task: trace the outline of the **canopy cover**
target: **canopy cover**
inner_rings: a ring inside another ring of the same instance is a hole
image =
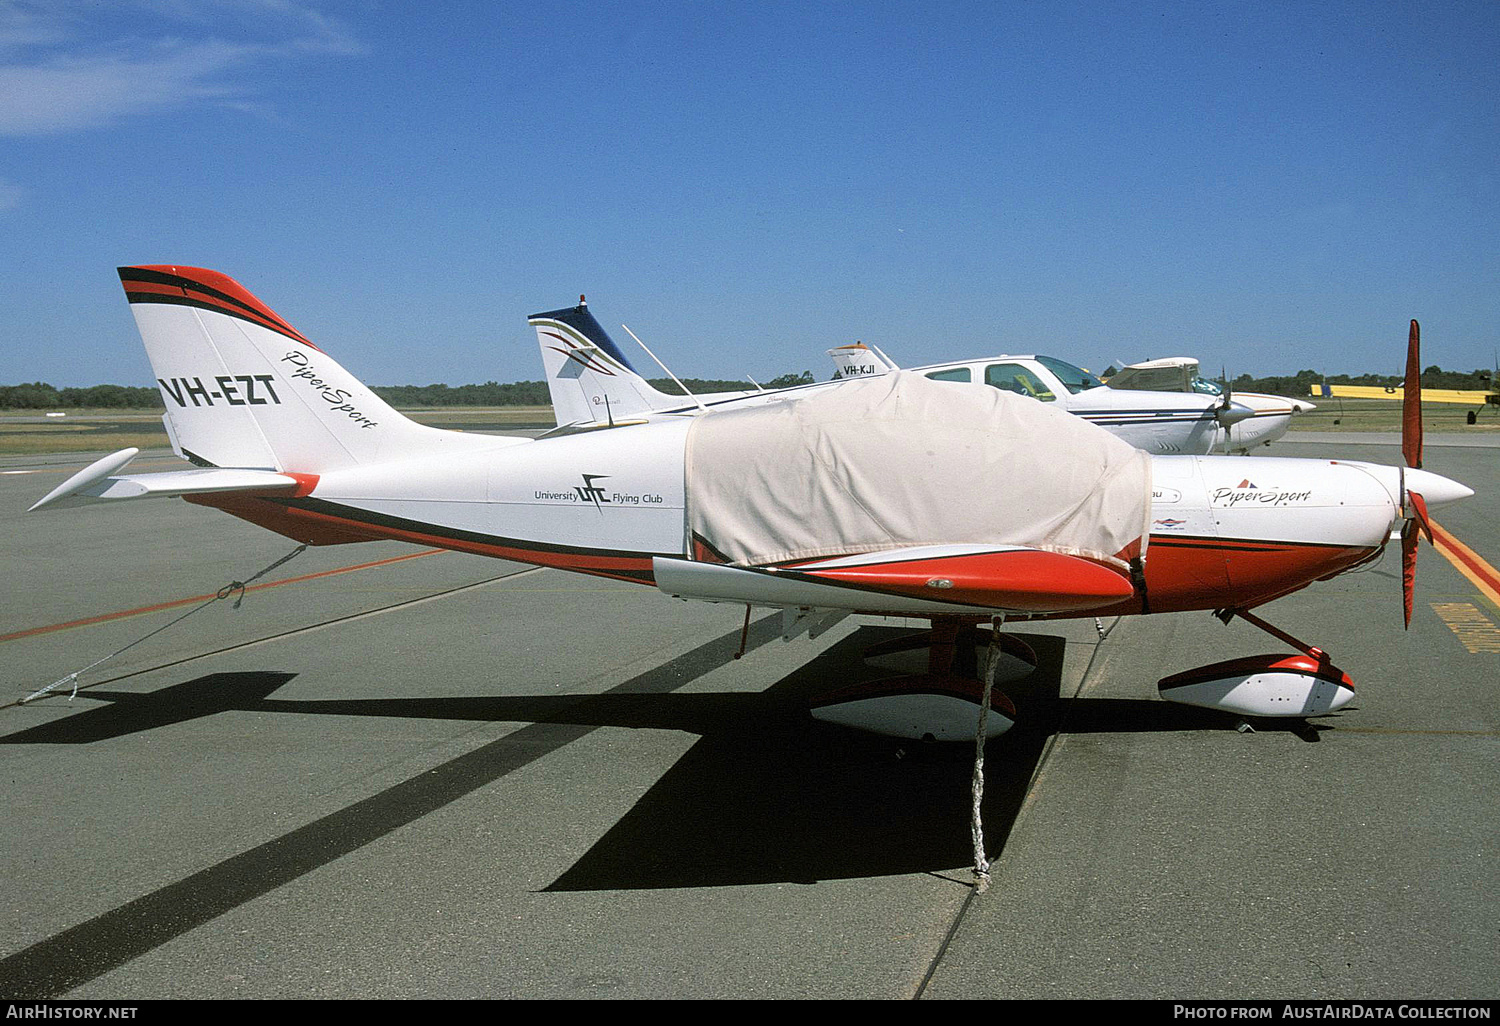
[[[1151,507],[1151,457],[1098,427],[1037,400],[977,384],[932,381],[916,372],[898,372],[852,381],[809,397],[702,414],[689,431],[685,466],[688,528],[697,538],[737,565],[760,565],[925,545],[976,544],[1017,545],[1093,558],[1124,567],[1132,554],[1144,555]]]

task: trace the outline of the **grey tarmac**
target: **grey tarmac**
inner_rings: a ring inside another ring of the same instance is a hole
[[[22,514],[89,456],[0,458],[5,587],[0,592],[0,768],[8,795],[0,811],[0,998],[1009,998],[1494,999],[1500,992],[1496,794],[1500,792],[1500,653],[1470,650],[1433,607],[1468,605],[1496,624],[1500,611],[1430,546],[1421,550],[1413,628],[1402,632],[1396,556],[1263,607],[1265,618],[1328,651],[1357,683],[1355,702],[1333,716],[1237,731],[1235,716],[1160,702],[1154,681],[1196,664],[1283,648],[1250,626],[1187,613],[1094,622],[1016,625],[1043,658],[1034,677],[1008,687],[1022,721],[987,749],[984,823],[994,882],[983,895],[970,886],[969,747],[916,745],[856,735],[808,718],[809,698],[864,675],[861,648],[914,623],[852,617],[815,641],[782,642],[774,613],[756,609],[745,658],[736,659],[743,608],[677,602],[647,588],[391,542],[310,549],[257,583],[287,581],[209,604],[81,677],[79,695],[17,700],[168,623],[290,551],[293,543],[212,510],[171,500]],[[1477,496],[1434,515],[1487,561],[1500,562],[1500,447],[1428,436],[1426,467],[1471,485]],[[1292,435],[1265,454],[1400,461],[1390,438]],[[144,454],[132,469],[179,465],[161,452]]]

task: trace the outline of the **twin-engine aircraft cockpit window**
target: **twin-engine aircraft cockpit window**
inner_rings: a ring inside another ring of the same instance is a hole
[[[929,372],[926,376],[930,379],[941,381],[972,382],[970,369],[966,367],[960,367]]]
[[[985,369],[985,382],[992,386],[1044,401],[1052,401],[1056,398],[1055,394],[1028,369],[1018,364],[1003,363],[988,365]]]
[[[1071,393],[1077,394],[1082,391],[1095,388],[1104,387],[1103,382],[1093,375],[1083,369],[1056,358],[1038,355],[1037,361],[1053,373]]]

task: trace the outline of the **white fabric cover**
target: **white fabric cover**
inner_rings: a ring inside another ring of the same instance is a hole
[[[913,546],[970,543],[1027,546],[1124,564],[1116,556],[1138,541],[1144,553],[1151,504],[1151,457],[1086,421],[1036,400],[982,385],[932,381],[915,372],[899,372],[853,381],[805,398],[708,413],[696,418],[688,436],[685,466],[688,528],[737,565],[760,565]]]

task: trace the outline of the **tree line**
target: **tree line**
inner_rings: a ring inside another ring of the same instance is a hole
[[[1250,391],[1296,397],[1309,395],[1314,387],[1320,384],[1391,387],[1403,385],[1404,374],[1324,375],[1306,368],[1290,376],[1275,376],[1254,378],[1247,374],[1242,374],[1230,382],[1231,390]],[[1423,388],[1466,390],[1487,390],[1492,388],[1492,371],[1479,369],[1469,372],[1446,371],[1434,364],[1421,372],[1420,379]]]
[[[453,386],[447,384],[376,386],[371,390],[393,406],[406,408],[432,406],[546,406],[551,403],[545,381],[491,382]],[[156,388],[104,384],[86,387],[56,388],[45,382],[0,386],[0,409],[162,409],[162,397]],[[1290,376],[1253,377],[1245,373],[1230,381],[1231,389],[1304,397],[1319,383],[1391,387],[1402,384],[1401,375],[1323,375],[1309,369]],[[1422,372],[1422,385],[1429,388],[1484,390],[1491,388],[1491,371],[1454,372],[1431,366]],[[747,390],[754,387],[746,381],[687,378],[683,382],[692,393]],[[815,382],[810,370],[795,374],[785,374],[760,384],[770,390]],[[651,385],[668,394],[679,395],[683,393],[671,379],[651,379]]]

